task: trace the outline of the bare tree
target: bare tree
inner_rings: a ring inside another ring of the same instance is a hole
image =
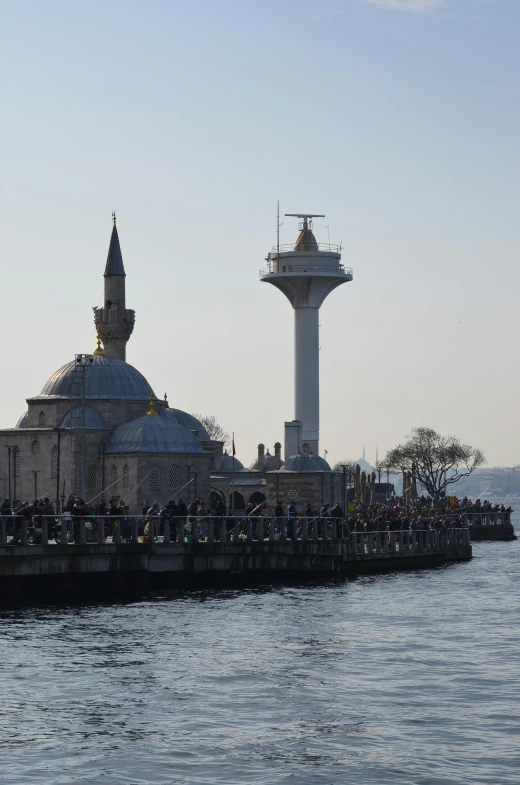
[[[230,436],[220,425],[217,421],[215,415],[208,416],[192,413],[192,416],[196,418],[203,426],[207,432],[211,440],[223,442],[225,447],[230,446],[231,441]]]
[[[391,449],[378,466],[391,472],[411,472],[414,479],[423,486],[431,497],[438,500],[441,494],[449,486],[470,475],[474,470],[485,463],[485,457],[481,450],[463,444],[454,436],[442,436],[432,429],[421,427],[415,427],[404,443]]]
[[[331,471],[338,472],[343,472],[343,466],[346,466],[346,473],[355,471],[355,462],[352,460],[343,459],[335,463]]]

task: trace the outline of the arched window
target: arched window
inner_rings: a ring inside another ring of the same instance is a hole
[[[91,465],[89,469],[88,476],[88,488],[94,490],[97,486],[97,469],[96,465]]]
[[[57,477],[58,467],[58,448],[56,444],[51,451],[51,477]]]
[[[179,470],[177,465],[174,464],[169,466],[169,488],[172,492],[178,488]]]
[[[16,445],[14,448],[14,456],[15,476],[20,478],[21,474],[21,456],[19,448]]]
[[[157,464],[153,464],[151,468],[150,477],[150,488],[152,491],[156,491],[160,490],[160,469]]]
[[[117,491],[118,475],[117,465],[112,465],[111,472],[111,482],[112,488],[110,489],[114,492]]]
[[[129,476],[130,472],[129,470],[129,466],[125,464],[123,467],[123,489],[128,489],[130,485],[130,481]]]
[[[131,422],[135,420],[135,415],[133,412],[129,412],[127,415],[127,422]]]
[[[39,425],[40,427],[44,427],[46,423],[46,416],[45,412],[41,411],[39,414]]]
[[[39,441],[36,438],[32,443],[31,447],[32,453],[36,456],[40,454],[41,449]]]

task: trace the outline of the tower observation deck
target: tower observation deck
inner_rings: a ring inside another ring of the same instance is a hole
[[[301,214],[286,214],[286,216],[301,218],[300,232],[294,245],[282,245],[274,247],[266,259],[268,267],[259,271],[261,281],[270,283],[283,292],[293,307],[295,319],[294,380],[294,419],[302,424],[302,443],[307,444],[310,453],[319,454],[319,310],[325,299],[333,290],[342,284],[353,280],[353,271],[341,265],[341,246],[318,243],[313,232],[312,219],[324,215]]]

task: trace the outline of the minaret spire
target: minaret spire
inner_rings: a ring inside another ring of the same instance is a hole
[[[126,345],[134,328],[135,312],[126,308],[125,280],[126,276],[116,223],[116,214],[113,210],[112,215],[113,225],[106,265],[104,275],[104,308],[95,308],[95,323],[100,337],[104,346],[104,353],[106,357],[126,360]]]

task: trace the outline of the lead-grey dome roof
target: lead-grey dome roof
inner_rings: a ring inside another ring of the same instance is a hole
[[[134,367],[121,360],[99,355],[93,357],[93,364],[85,368],[85,399],[102,400],[149,401],[151,397],[156,398],[146,378]],[[71,361],[54,373],[46,383],[37,399],[60,398],[81,399],[81,376],[83,372],[75,366],[75,361]]]
[[[331,471],[330,465],[324,459],[316,455],[299,453],[289,457],[285,462],[285,466],[279,471],[286,472],[303,472],[326,471]]]
[[[250,466],[251,471],[266,472],[271,472],[277,470],[277,461],[276,457],[267,450],[266,454],[261,457],[257,457]],[[280,461],[280,469],[284,465],[283,461]]]
[[[211,438],[201,422],[192,415],[181,410],[169,408],[166,410],[173,415],[179,423],[181,425],[191,431],[196,431],[195,435],[199,440],[206,441],[212,440]]]
[[[225,472],[240,472],[244,471],[244,465],[235,456],[234,461],[234,468],[233,465],[233,457],[226,452],[222,455],[221,462],[220,471]]]
[[[174,415],[167,411],[161,411],[156,415],[147,415],[128,423],[122,425],[114,430],[105,453],[109,454],[134,453],[203,453],[204,451],[199,441],[191,431],[180,424]]]
[[[101,415],[96,410],[89,406],[85,406],[85,428],[88,430],[107,430]],[[71,409],[67,412],[62,420],[60,427],[65,428],[81,429],[82,425],[82,406],[78,406]]]
[[[17,422],[15,428],[18,429],[23,429],[28,427],[28,411],[21,415],[21,416]]]

